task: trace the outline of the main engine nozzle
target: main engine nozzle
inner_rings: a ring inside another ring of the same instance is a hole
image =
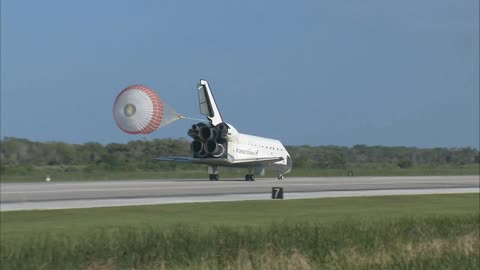
[[[201,140],[205,141],[205,142],[209,140],[215,140],[218,136],[218,130],[214,128],[211,128],[207,126],[204,126],[200,128],[199,136]]]
[[[199,140],[194,140],[191,144],[191,149],[193,153],[197,154],[201,153],[204,149],[204,144]]]
[[[187,133],[188,135],[189,136],[194,139],[198,139],[200,138],[199,135],[200,131],[203,127],[207,127],[208,126],[204,123],[200,123],[192,125],[191,129],[189,129]]]
[[[196,155],[200,157],[204,157],[208,154],[205,148],[205,144],[201,141],[197,139],[192,142],[190,147],[191,147],[192,152]]]
[[[212,140],[208,140],[206,144],[206,152],[213,155],[215,157],[219,157],[223,155],[225,151],[225,149],[223,145],[216,142],[217,141]]]
[[[223,123],[218,124],[216,127],[219,132],[220,137],[225,138],[227,136],[228,132],[228,128],[229,128],[227,124],[222,122]]]

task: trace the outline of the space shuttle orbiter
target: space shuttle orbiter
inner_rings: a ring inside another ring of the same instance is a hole
[[[208,83],[206,80],[201,80],[197,87],[200,107],[200,113],[206,116],[208,123],[201,122],[194,125],[188,130],[188,134],[193,140],[191,144],[192,157],[158,157],[157,160],[164,161],[187,162],[191,163],[208,165],[208,173],[211,181],[215,181],[219,180],[218,167],[241,167],[245,168],[249,171],[245,176],[245,181],[254,181],[256,175],[264,175],[265,169],[272,170],[277,174],[279,180],[283,179],[283,175],[291,171],[292,167],[292,160],[286,149],[280,141],[273,139],[239,133],[234,126],[228,123],[224,122]]]

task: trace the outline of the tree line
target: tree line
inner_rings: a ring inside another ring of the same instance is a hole
[[[190,142],[185,139],[170,139],[136,140],[124,144],[112,143],[104,145],[96,142],[90,142],[82,144],[70,144],[62,142],[37,142],[26,139],[10,137],[6,137],[0,141],[0,163],[3,174],[15,168],[29,168],[41,166],[83,166],[85,170],[150,170],[167,169],[175,165],[168,163],[155,161],[153,157],[164,156],[190,156]],[[471,147],[457,148],[439,148],[396,147],[357,145],[352,147],[336,146],[329,145],[325,146],[286,146],[291,155],[296,168],[346,168],[350,166],[368,164],[377,164],[392,165],[404,168],[421,165],[464,165],[480,162],[479,151]]]

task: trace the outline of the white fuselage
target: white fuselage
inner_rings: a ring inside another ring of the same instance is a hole
[[[233,160],[233,164],[236,161],[256,159],[261,159],[275,157],[282,157],[283,159],[266,166],[267,167],[274,170],[279,173],[282,174],[290,172],[292,165],[291,157],[286,149],[280,141],[268,138],[262,137],[239,133],[233,126],[229,124],[230,129],[229,134],[228,147],[227,145],[229,159]]]

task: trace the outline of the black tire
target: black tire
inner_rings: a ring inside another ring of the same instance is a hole
[[[217,173],[215,176],[214,174],[214,179],[215,181],[219,181],[219,176]]]
[[[255,176],[254,175],[250,175],[250,181],[255,181]]]

